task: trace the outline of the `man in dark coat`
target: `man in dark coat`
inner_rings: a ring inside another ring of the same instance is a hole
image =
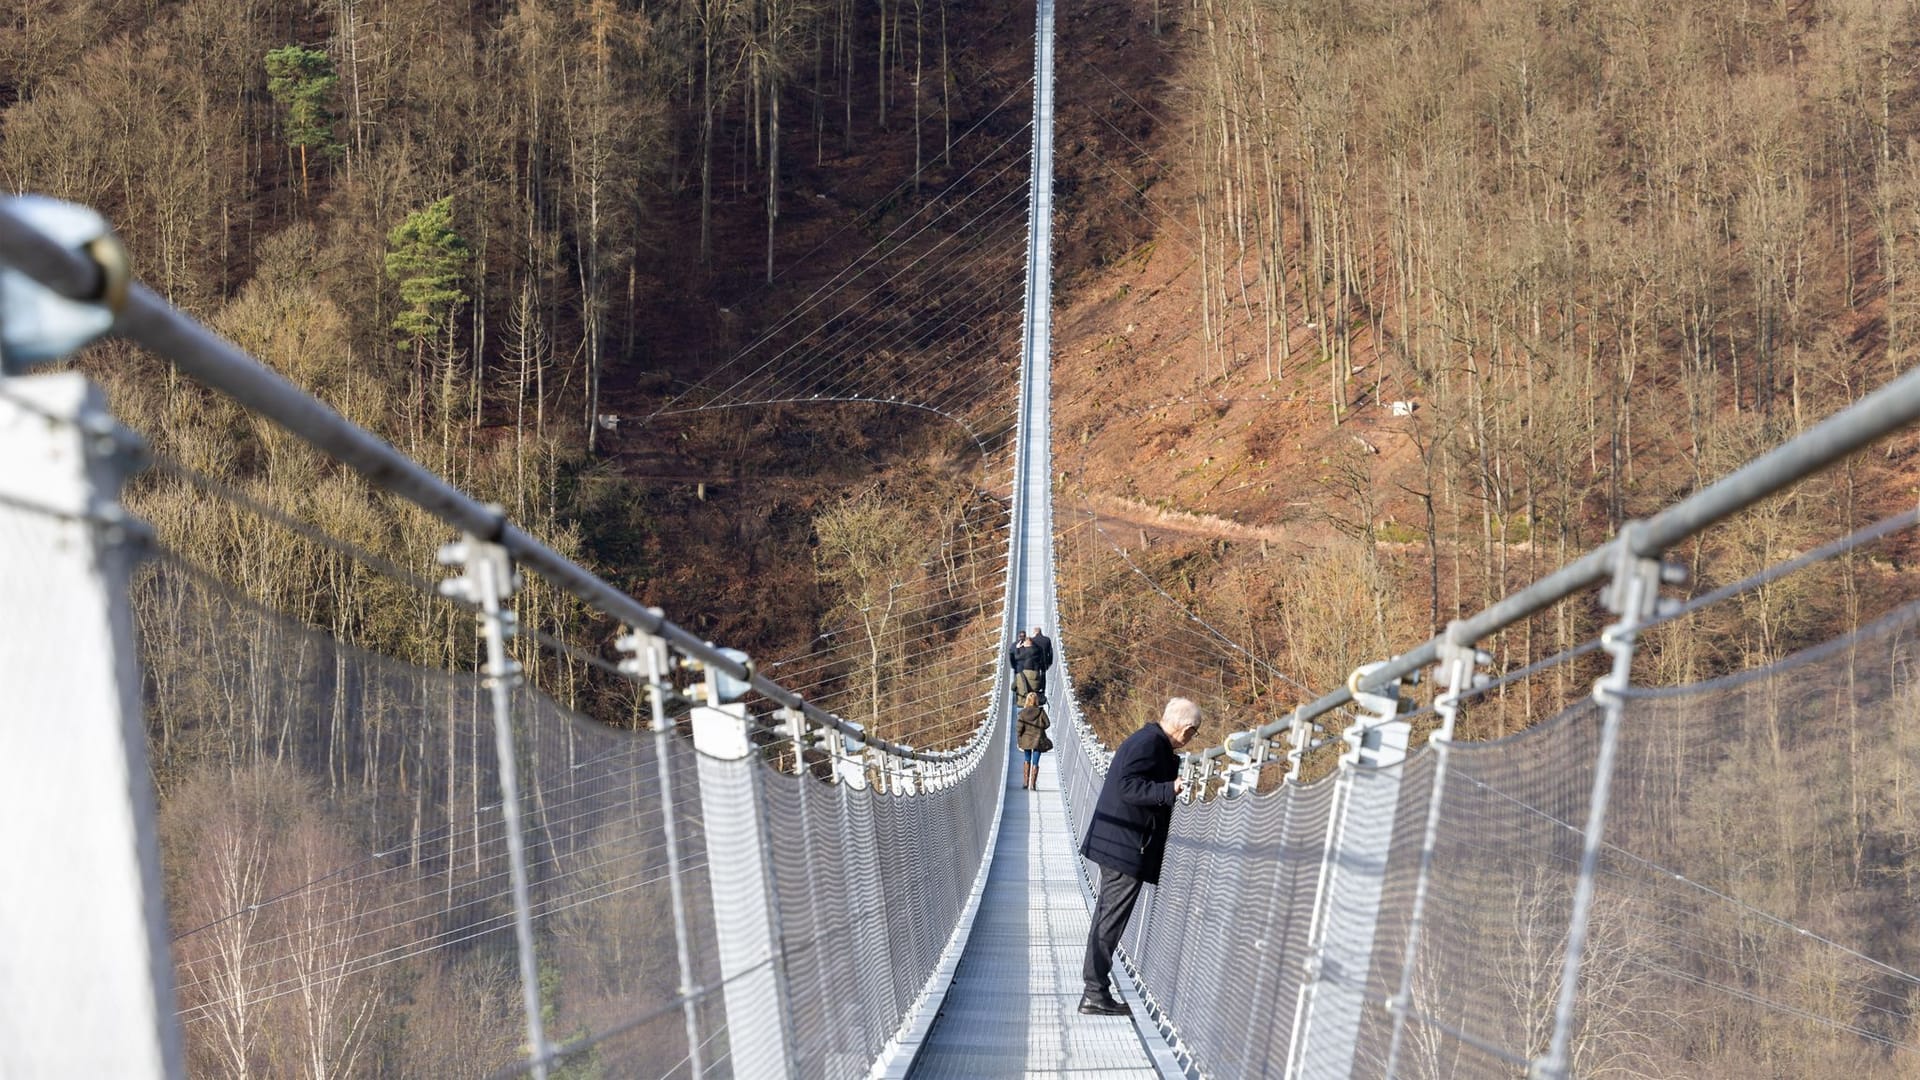
[[[1014,673],[1014,690],[1016,702],[1024,703],[1029,693],[1043,690],[1042,672],[1044,668],[1040,666],[1037,648],[1026,632],[1021,632],[1009,653],[1009,663]],[[1047,648],[1047,656],[1050,661],[1051,647],[1049,642]]]
[[[1043,675],[1050,669],[1054,661],[1053,647],[1050,639],[1044,635],[1041,627],[1036,626],[1032,630],[1029,640],[1033,650],[1031,659],[1034,669]]]
[[[1091,1015],[1127,1015],[1130,1007],[1114,998],[1108,986],[1114,955],[1143,883],[1157,883],[1165,849],[1174,801],[1185,789],[1176,752],[1192,739],[1201,721],[1200,707],[1186,698],[1173,698],[1167,703],[1160,722],[1146,726],[1126,739],[1114,754],[1080,853],[1102,868],[1083,964],[1084,993],[1078,1011]]]

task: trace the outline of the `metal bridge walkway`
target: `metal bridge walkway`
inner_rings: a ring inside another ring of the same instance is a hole
[[[1062,798],[1055,754],[1044,755],[1039,791],[1020,788],[1018,756],[1011,758],[999,836],[973,929],[941,1008],[908,1075],[914,1078],[1061,1077],[1139,1080],[1183,1075],[1163,1040],[1144,1017],[1145,1011],[1122,967],[1115,965],[1123,994],[1135,1010],[1135,1018],[1080,1016],[1081,964],[1090,914],[1080,878],[1075,840]]]

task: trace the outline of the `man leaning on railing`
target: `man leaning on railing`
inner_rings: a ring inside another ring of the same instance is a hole
[[[1113,997],[1109,985],[1113,956],[1144,883],[1157,883],[1167,841],[1173,805],[1185,789],[1177,752],[1193,738],[1201,719],[1201,708],[1186,698],[1173,698],[1167,703],[1161,719],[1128,737],[1115,752],[1080,853],[1101,867],[1097,898],[1091,921],[1083,965],[1084,994],[1078,1008],[1083,1015],[1129,1015],[1130,1007]]]

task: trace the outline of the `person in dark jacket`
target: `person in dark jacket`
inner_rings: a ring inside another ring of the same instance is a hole
[[[1176,752],[1192,740],[1201,720],[1201,709],[1187,698],[1170,699],[1158,724],[1149,724],[1127,738],[1115,752],[1080,853],[1102,869],[1083,964],[1084,991],[1078,1012],[1091,1015],[1127,1015],[1131,1008],[1114,998],[1108,985],[1114,954],[1144,883],[1158,883],[1174,802],[1185,789]]]
[[[1054,661],[1053,647],[1050,639],[1044,635],[1041,627],[1036,626],[1032,629],[1029,640],[1033,650],[1032,661],[1034,668],[1043,675],[1050,669]]]
[[[1024,705],[1018,712],[1017,745],[1024,757],[1023,789],[1037,790],[1041,756],[1050,745],[1050,737],[1046,733],[1051,721],[1040,704],[1040,694],[1033,692],[1025,696]]]
[[[1035,646],[1024,630],[1018,636],[1008,656],[1010,666],[1015,673],[1014,688],[1016,701],[1024,702],[1029,694],[1042,691],[1043,685],[1041,675],[1043,669],[1038,666]]]

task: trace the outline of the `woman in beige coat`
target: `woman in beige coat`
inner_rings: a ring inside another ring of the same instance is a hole
[[[1041,754],[1053,746],[1046,732],[1051,723],[1040,701],[1040,693],[1030,692],[1026,696],[1017,718],[1017,745],[1024,756],[1023,789],[1037,790]]]

